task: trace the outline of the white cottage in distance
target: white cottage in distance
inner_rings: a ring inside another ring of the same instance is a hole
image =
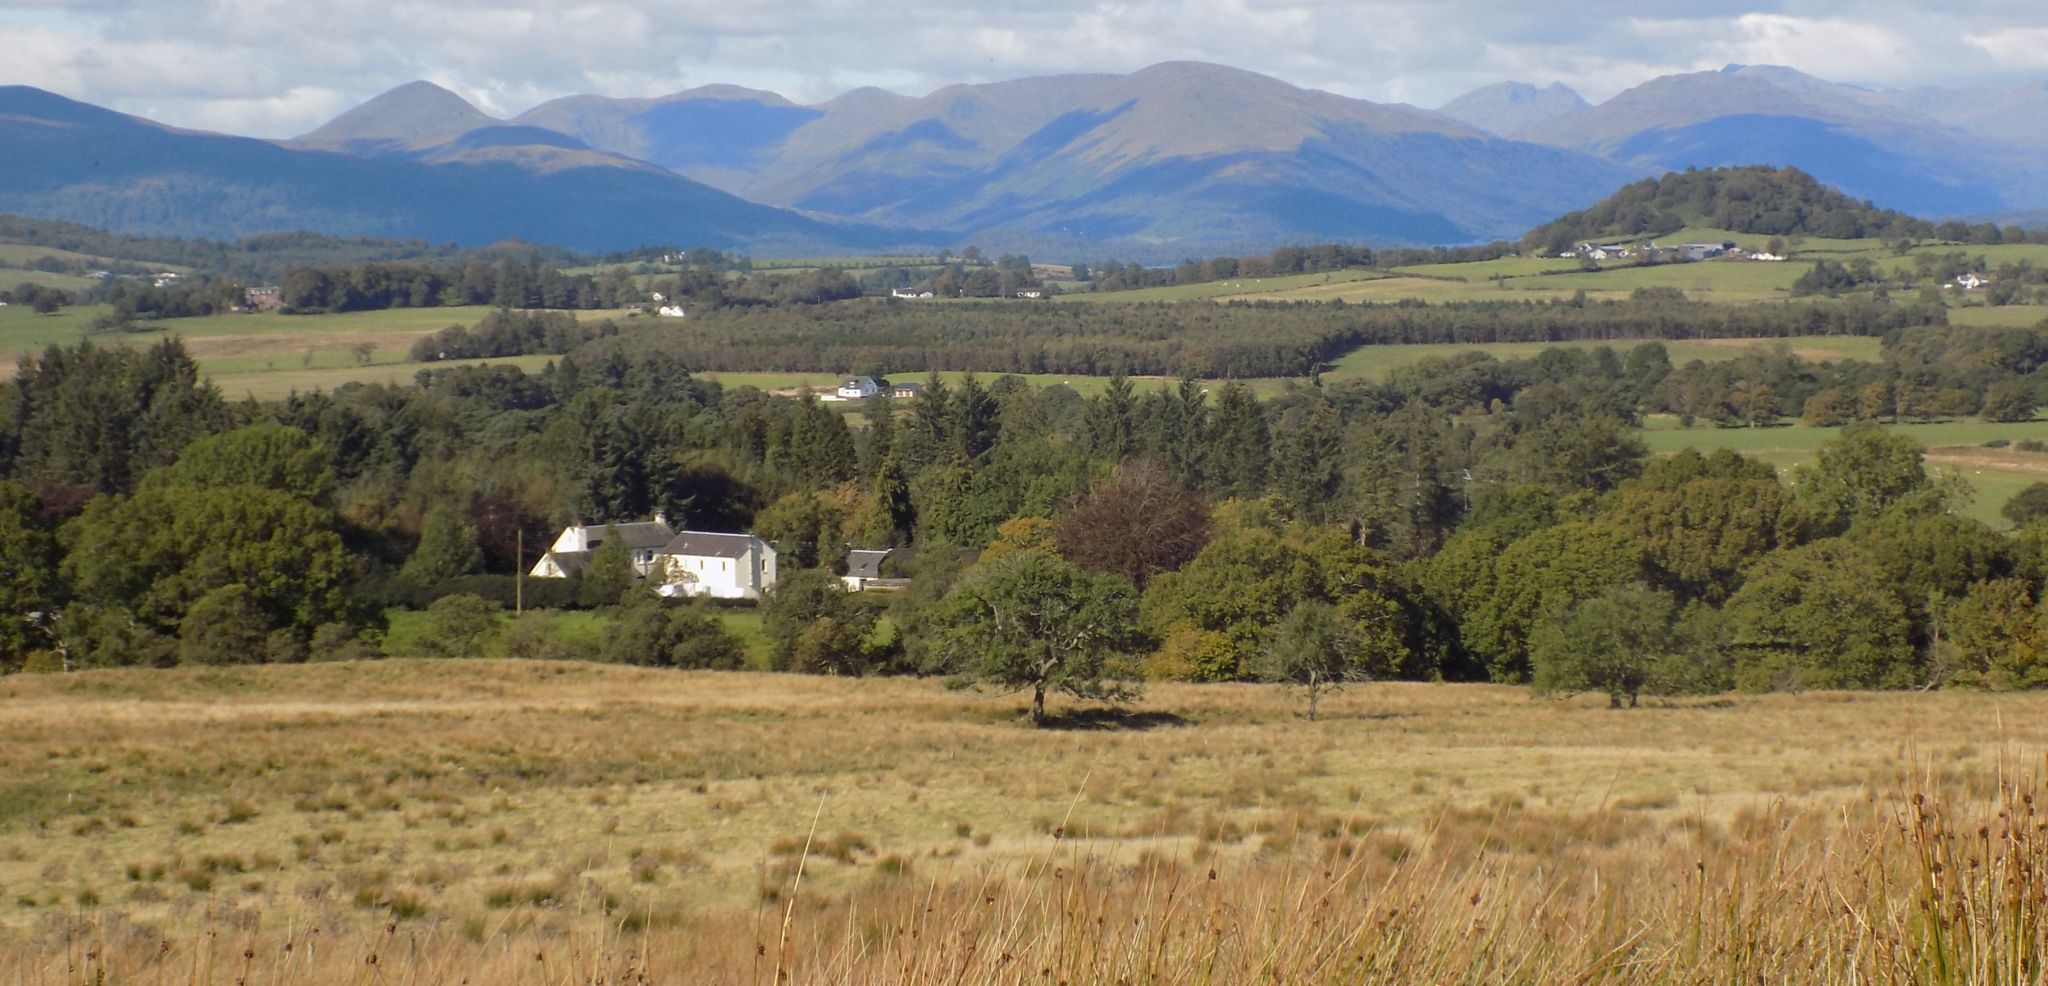
[[[657,557],[663,566],[663,584],[656,590],[665,596],[706,596],[722,599],[757,599],[777,582],[777,552],[767,542],[755,535],[684,531],[676,535]]]
[[[776,553],[773,547],[755,535],[689,531],[675,532],[665,520],[567,527],[528,573],[534,578],[565,578],[585,572],[596,549],[604,543],[608,526],[625,541],[632,567],[640,577],[659,580],[657,592],[665,596],[706,596],[723,599],[757,599],[777,581]]]

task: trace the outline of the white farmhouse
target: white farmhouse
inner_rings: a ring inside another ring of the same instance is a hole
[[[835,394],[840,400],[860,400],[873,397],[880,392],[880,387],[872,377],[862,376],[846,378],[841,382]]]
[[[659,553],[662,584],[657,591],[666,596],[706,596],[723,599],[757,599],[777,581],[777,552],[767,542],[755,535],[684,531],[674,537]]]
[[[614,530],[625,542],[634,571],[645,578],[657,570],[656,556],[675,538],[675,533],[665,520],[657,518],[653,521],[605,525],[579,525],[566,528],[528,573],[534,578],[565,578],[588,571],[591,555],[605,540],[608,530]]]
[[[665,305],[657,308],[657,314],[661,317],[680,318],[685,317],[685,311],[683,307],[679,305]]]

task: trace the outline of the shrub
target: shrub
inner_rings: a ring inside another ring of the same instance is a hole
[[[482,656],[497,644],[500,631],[501,606],[479,596],[468,594],[443,597],[427,609],[427,626],[420,639],[420,646],[428,655],[460,658]]]

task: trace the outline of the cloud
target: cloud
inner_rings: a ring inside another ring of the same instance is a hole
[[[1051,0],[999,8],[938,0],[695,0],[321,0],[0,0],[0,81],[25,83],[180,125],[282,136],[303,131],[391,86],[421,77],[442,84],[497,115],[513,115],[549,98],[580,92],[644,97],[708,83],[747,84],[813,103],[865,84],[918,95],[952,82],[984,82],[1052,72],[1124,72],[1173,58],[1221,62],[1350,96],[1437,105],[1467,89],[1509,78],[1539,83],[1565,81],[1597,100],[1661,74],[1718,67],[1729,62],[1788,64],[1826,79],[1884,85],[1969,82],[2048,68],[2048,9],[2022,0],[1959,0],[1936,11],[1908,0],[1673,0],[1618,11],[1615,4],[1530,4],[1520,0]]]
[[[1974,33],[1967,36],[1968,42],[1983,52],[1995,64],[2002,68],[2032,71],[2048,69],[2048,27],[2009,30],[1992,33]]]

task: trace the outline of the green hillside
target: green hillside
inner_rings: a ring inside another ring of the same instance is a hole
[[[1854,198],[1823,184],[1797,168],[1747,167],[1676,172],[1630,184],[1601,202],[1531,230],[1521,241],[1522,251],[1555,255],[1579,243],[1625,237],[1667,237],[1692,225],[1767,236],[1811,236],[1837,239],[1952,238],[1996,243],[2004,234],[1993,225],[1989,237],[1956,223],[1963,235],[1950,235],[1956,231]]]

